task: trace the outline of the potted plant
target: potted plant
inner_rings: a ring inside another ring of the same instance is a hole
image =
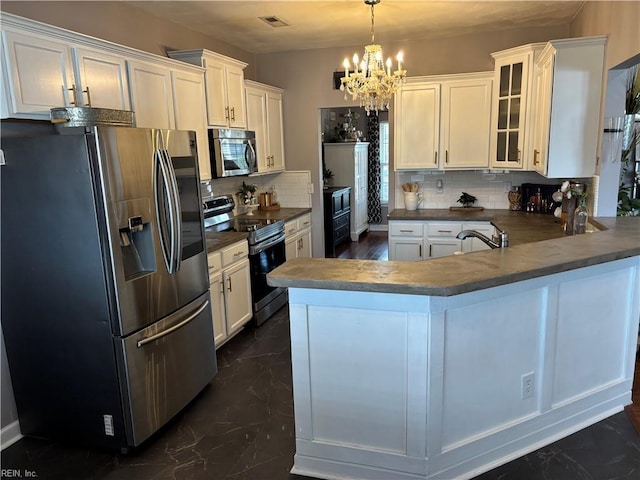
[[[334,176],[333,172],[329,169],[325,167],[323,167],[323,184],[324,188],[328,188],[329,185]]]
[[[472,206],[477,201],[476,197],[465,192],[462,192],[462,193],[460,197],[456,202],[461,203],[464,208],[468,208]]]

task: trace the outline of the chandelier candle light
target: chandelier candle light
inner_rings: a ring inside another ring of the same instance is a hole
[[[350,63],[346,57],[343,63],[345,70],[345,75],[341,80],[340,90],[345,91],[345,101],[349,93],[353,100],[359,100],[360,106],[365,108],[367,115],[373,110],[377,112],[388,108],[390,100],[396,91],[406,78],[406,71],[402,67],[403,57],[402,52],[397,54],[397,70],[391,72],[392,64],[391,57],[386,60],[386,70],[383,58],[382,48],[379,44],[375,44],[374,21],[374,7],[382,0],[364,0],[365,5],[371,5],[371,44],[365,46],[365,52],[360,64],[358,54],[353,55],[354,72],[350,73]]]

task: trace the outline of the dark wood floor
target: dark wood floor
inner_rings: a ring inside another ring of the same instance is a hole
[[[348,241],[340,245],[336,249],[336,258],[344,258],[378,260],[388,260],[388,236],[387,232],[366,232],[360,235],[359,242],[352,242]],[[624,408],[627,414],[639,435],[640,435],[640,353],[636,358],[636,363],[635,374],[632,392],[632,404]]]
[[[350,259],[388,260],[388,235],[386,231],[376,231],[372,232],[365,232],[361,234],[358,242],[347,241],[336,247],[336,254],[335,258]]]

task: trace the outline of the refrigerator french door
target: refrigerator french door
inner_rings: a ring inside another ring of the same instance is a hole
[[[2,326],[22,434],[58,438],[125,450],[140,444],[174,416],[209,383],[217,371],[212,322],[195,137],[194,132],[98,126],[89,128],[67,128],[63,134],[2,138],[6,164],[0,168],[2,280]]]

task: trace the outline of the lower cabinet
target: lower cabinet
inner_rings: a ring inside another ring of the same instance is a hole
[[[242,241],[215,252],[209,253],[208,258],[209,267],[210,289],[213,317],[214,337],[216,348],[220,346],[236,334],[252,317],[252,303],[250,279],[250,270],[248,258],[248,245],[246,241]]]
[[[436,222],[428,221],[389,221],[389,260],[404,261],[419,261],[453,255],[456,251],[471,252],[490,248],[477,238],[468,238],[462,241],[456,237],[461,230],[475,230],[490,238],[494,235],[495,229],[489,222],[460,222],[440,221]]]
[[[350,233],[350,195],[351,187],[330,187],[323,190],[324,212],[324,230],[325,252],[325,257],[335,257],[336,246],[349,239]]]
[[[294,258],[312,258],[311,215],[306,214],[285,223],[285,250],[286,260],[290,260]]]

